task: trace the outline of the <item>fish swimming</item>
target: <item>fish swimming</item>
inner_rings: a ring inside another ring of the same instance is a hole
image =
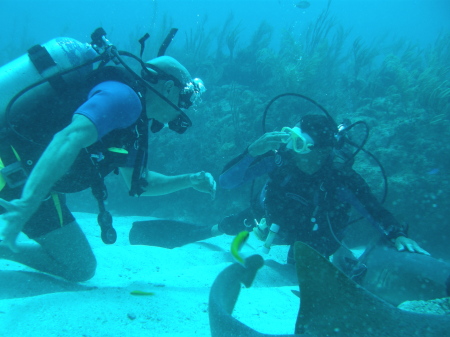
[[[134,290],[130,292],[131,295],[136,296],[153,296],[156,294],[152,292],[147,292],[138,290]]]
[[[401,310],[373,295],[351,280],[315,250],[299,241],[295,245],[296,266],[300,287],[301,305],[295,325],[295,335],[271,335],[260,333],[237,320],[231,315],[241,290],[241,283],[247,287],[251,286],[257,272],[264,264],[263,258],[256,254],[245,259],[245,266],[236,263],[228,267],[219,274],[211,287],[209,299],[209,316],[211,333],[211,337],[227,337],[238,336],[243,337],[286,336],[308,336],[383,337],[405,336],[436,337],[446,336],[450,330],[450,317],[445,316],[413,313]]]
[[[367,267],[367,271],[361,280],[357,282],[367,290],[391,304],[397,306],[403,302],[413,300],[430,300],[450,296],[446,283],[450,275],[450,264],[430,256],[415,253],[403,252],[398,252],[394,247],[390,247],[382,244],[378,244],[370,248],[360,257],[359,261]]]
[[[429,175],[434,175],[440,173],[440,169],[439,168],[435,168],[430,170],[426,173]]]
[[[309,7],[310,7],[310,2],[308,1],[301,1],[299,2],[294,6],[301,9],[305,9]]]
[[[232,255],[235,259],[237,261],[242,264],[246,261],[241,257],[239,253],[242,248],[247,241],[249,237],[249,232],[247,231],[242,231],[236,235],[231,244],[230,250]]]

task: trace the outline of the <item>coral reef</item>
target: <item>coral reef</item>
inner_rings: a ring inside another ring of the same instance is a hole
[[[212,67],[222,69],[216,79],[207,85],[209,89],[202,105],[193,116],[198,123],[183,139],[196,154],[196,169],[207,168],[217,177],[225,163],[245,149],[248,144],[261,134],[261,118],[266,104],[275,95],[285,92],[295,92],[309,96],[326,107],[338,123],[346,117],[352,121],[365,120],[370,127],[370,137],[366,149],[375,154],[383,164],[389,179],[389,193],[385,206],[410,225],[410,231],[426,245],[435,239],[429,230],[445,234],[443,220],[449,217],[450,201],[443,195],[450,185],[448,157],[441,155],[449,152],[450,146],[441,136],[450,133],[449,113],[450,39],[448,33],[438,36],[434,45],[424,48],[400,39],[389,43],[385,36],[370,44],[359,37],[349,42],[349,32],[344,31],[327,10],[300,37],[290,30],[283,31],[279,49],[273,47],[270,42],[274,31],[263,21],[247,46],[237,43],[239,28],[229,28],[229,36],[234,41],[228,57],[219,54],[213,55]],[[205,215],[203,221],[218,221],[220,217],[248,205],[250,185],[236,191],[218,191],[218,202],[201,206],[193,199],[189,206],[183,201],[185,207],[191,207],[193,217],[200,213]],[[266,122],[269,131],[294,123],[302,113],[320,113],[310,104],[297,98],[283,98],[271,107]],[[383,195],[383,181],[378,166],[370,159],[360,154],[354,168],[361,172],[377,195]],[[172,172],[180,172],[193,164],[180,158],[178,165],[171,163]],[[166,164],[175,159],[165,157]],[[410,212],[413,207],[418,212]]]
[[[366,149],[374,153],[384,165],[390,185],[386,206],[411,225],[410,231],[425,242],[434,240],[430,230],[442,233],[442,240],[450,240],[448,231],[444,230],[444,219],[450,218],[450,199],[443,197],[450,186],[448,153],[450,145],[446,139],[450,133],[450,32],[444,32],[427,48],[402,39],[390,40],[381,35],[376,41],[366,41],[361,37],[350,39],[350,31],[345,30],[332,15],[329,2],[324,11],[300,33],[288,27],[277,37],[275,28],[263,21],[248,40],[241,38],[246,23],[236,23],[233,13],[228,14],[223,23],[213,28],[207,17],[201,17],[196,27],[177,38],[184,43],[174,43],[166,53],[182,61],[193,75],[201,77],[205,82],[207,89],[202,103],[188,112],[194,123],[193,128],[181,136],[164,130],[154,137],[150,136],[150,168],[170,175],[207,169],[218,177],[224,165],[262,133],[261,119],[266,105],[275,95],[287,92],[301,93],[321,103],[338,122],[345,119],[366,121],[370,127],[370,136]],[[146,209],[137,209],[124,199],[110,200],[110,206],[120,212],[132,212],[156,216],[185,217],[198,222],[213,222],[248,205],[250,185],[235,191],[218,190],[217,199],[213,204],[204,195],[179,193],[156,200]],[[303,113],[321,113],[316,107],[301,99],[285,97],[272,106],[267,116],[266,127],[271,131],[295,123]],[[381,194],[382,182],[378,166],[361,154],[355,164],[375,191]],[[7,52],[0,55],[2,64],[14,55],[22,55],[26,48],[12,45]],[[151,33],[161,41],[171,25],[170,17],[165,17],[159,29]],[[133,32],[129,38],[135,39],[139,32]],[[147,51],[143,58],[150,57]]]
[[[439,299],[427,301],[410,301],[402,303],[398,307],[403,310],[419,313],[441,315],[450,315],[450,298],[442,298],[444,299]]]

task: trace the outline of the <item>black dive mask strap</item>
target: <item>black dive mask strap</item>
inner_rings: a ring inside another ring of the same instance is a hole
[[[150,129],[152,133],[156,133],[160,131],[164,126],[164,124],[160,122],[155,119],[152,119]]]
[[[179,134],[183,134],[188,128],[192,126],[192,122],[187,115],[183,113],[184,114],[179,114],[176,118],[168,123],[168,127],[173,131],[177,132]],[[152,133],[156,133],[160,131],[164,126],[164,124],[156,120],[157,119],[152,119],[150,129]]]
[[[192,122],[186,114],[182,113],[180,114],[179,114],[177,118],[176,118],[172,121],[168,123],[170,129],[178,133],[179,134],[183,134],[188,128],[192,126]]]

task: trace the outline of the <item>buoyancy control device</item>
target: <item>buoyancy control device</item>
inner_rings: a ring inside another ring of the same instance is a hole
[[[0,130],[8,128],[27,141],[34,142],[15,129],[10,117],[17,111],[26,110],[43,101],[53,99],[64,93],[67,89],[82,85],[91,72],[104,66],[111,61],[121,66],[138,82],[146,89],[151,90],[183,115],[184,112],[150,85],[124,62],[121,56],[126,56],[139,62],[145,73],[147,67],[141,58],[125,51],[118,51],[115,46],[106,39],[106,32],[101,28],[97,28],[91,36],[92,43],[82,43],[74,39],[65,37],[55,38],[42,45],[37,45],[29,49],[28,53],[6,64],[0,68],[0,117]],[[100,211],[98,218],[98,222],[101,228],[101,236],[104,243],[111,244],[115,242],[117,237],[116,232],[113,227],[111,214],[106,210],[104,204],[107,194],[103,181],[103,177],[99,175],[99,181],[92,182],[92,191],[98,202]],[[142,160],[143,153],[147,150],[146,137],[140,136],[140,145],[134,169],[132,187],[133,191],[137,190],[133,186],[137,184],[140,176],[138,171],[146,167],[146,160]],[[177,29],[173,28],[159,50],[158,56],[162,56],[167,48]],[[140,127],[141,132],[148,133],[148,122],[146,118],[140,118],[146,120],[145,125]],[[140,40],[142,57],[145,41],[148,37],[148,34]],[[132,194],[130,190],[130,195],[140,195],[139,191]]]
[[[23,105],[31,105],[37,101],[42,101],[62,92],[66,89],[69,82],[72,85],[84,79],[88,73],[93,70],[93,63],[88,62],[97,58],[98,54],[89,43],[82,43],[74,39],[65,37],[53,39],[42,45],[37,45],[29,49],[27,53],[12,61],[4,65],[0,69],[0,91],[2,94],[0,97],[0,127],[6,126],[6,112],[9,106],[14,105],[13,109],[19,111]]]

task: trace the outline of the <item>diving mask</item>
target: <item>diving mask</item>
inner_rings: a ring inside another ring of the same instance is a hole
[[[168,123],[165,124],[160,122],[155,119],[152,119],[152,123],[151,124],[150,129],[153,133],[157,133],[158,132],[165,127],[167,127],[173,131],[177,132],[179,134],[183,134],[188,128],[192,126],[192,123],[188,116],[182,111],[180,110],[181,111],[179,115],[173,120]]]
[[[188,83],[181,89],[179,97],[178,105],[180,108],[187,109],[193,105],[199,104],[201,101],[201,95],[207,90],[202,80],[198,78],[194,78],[191,82]]]
[[[300,128],[298,127],[291,128],[287,127],[283,127],[280,132],[286,132],[291,136],[284,142],[287,143],[286,148],[291,149],[300,154],[306,154],[310,152],[313,145],[314,147],[314,142],[312,138],[306,133],[302,132]]]
[[[187,109],[193,105],[201,103],[200,97],[206,90],[204,83],[201,79],[197,78],[193,79],[188,82],[183,84],[181,80],[157,67],[151,64],[146,63],[144,68],[141,71],[141,77],[146,81],[153,84],[157,83],[160,80],[173,80],[176,87],[180,88],[179,100],[177,106],[183,109]]]

